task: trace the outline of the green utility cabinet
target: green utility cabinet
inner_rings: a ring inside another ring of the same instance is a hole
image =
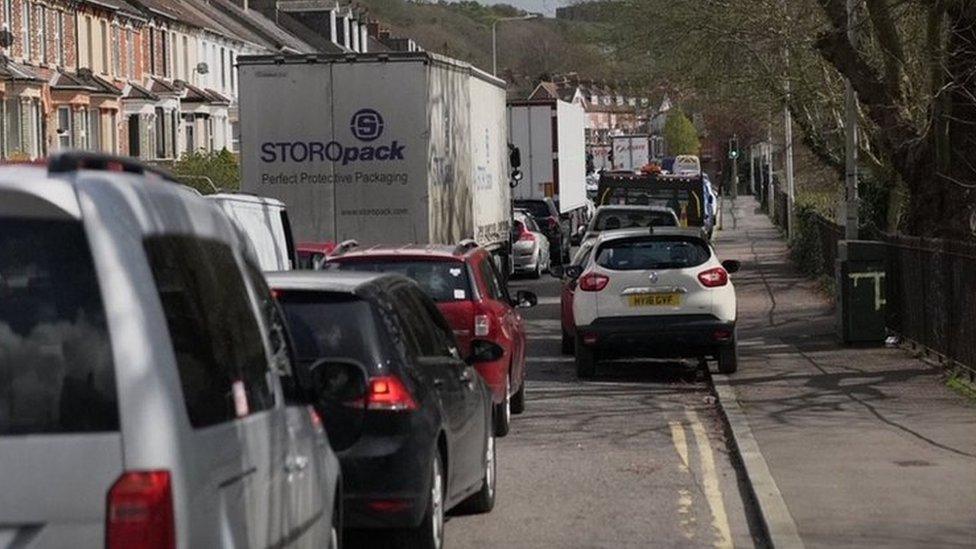
[[[882,344],[885,339],[886,251],[884,243],[875,241],[850,240],[839,242],[836,264],[836,278],[839,301],[837,311],[838,318],[837,327],[841,340],[847,344]]]

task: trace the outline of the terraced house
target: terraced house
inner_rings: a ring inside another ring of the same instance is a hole
[[[280,11],[277,4],[267,3],[254,8],[245,0],[0,0],[0,48],[0,156],[5,160],[30,160],[61,149],[79,148],[140,157],[149,160],[172,160],[188,152],[236,151],[238,130],[236,58],[241,55],[265,53],[297,53],[366,51],[380,46],[365,35],[366,15],[334,3],[315,2]],[[322,17],[332,25],[318,25]]]

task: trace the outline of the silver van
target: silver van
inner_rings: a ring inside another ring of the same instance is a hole
[[[287,337],[266,284],[235,227],[214,203],[129,159],[86,153],[66,153],[52,157],[47,165],[0,167],[0,547],[144,548],[205,547],[335,547],[340,531],[338,465],[314,408],[290,398],[282,384],[290,368]]]

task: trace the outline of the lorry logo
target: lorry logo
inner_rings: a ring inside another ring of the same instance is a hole
[[[384,122],[382,116],[376,111],[372,109],[361,109],[353,115],[350,126],[354,136],[360,140],[366,142],[374,141],[382,135],[384,127]]]
[[[327,162],[340,163],[344,166],[357,161],[389,161],[404,160],[404,146],[395,140],[385,145],[348,146],[335,140],[329,141],[271,141],[262,143],[260,147],[260,158],[263,163],[282,163],[291,162],[300,163]],[[382,136],[385,126],[382,116],[376,110],[363,108],[354,114],[350,124],[351,133],[357,139],[363,142],[373,142]]]

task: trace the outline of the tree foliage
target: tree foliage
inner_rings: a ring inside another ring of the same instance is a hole
[[[219,190],[238,190],[240,186],[240,170],[237,157],[226,149],[212,153],[196,152],[185,154],[173,164],[172,169],[173,175],[183,183],[196,189],[205,194],[215,193]]]
[[[699,2],[674,2],[670,0],[622,0],[618,25],[618,55],[644,60],[646,73],[666,79],[682,89],[687,98],[711,109],[735,109],[762,120],[774,119],[784,107],[791,111],[799,139],[841,178],[844,172],[844,81],[850,81],[859,100],[860,168],[889,191],[903,187],[908,194],[900,229],[916,234],[960,238],[972,236],[970,224],[976,217],[976,73],[976,3],[972,0],[855,0],[854,43],[847,38],[846,0],[703,0]]]
[[[668,114],[663,132],[668,154],[673,156],[678,155],[699,155],[701,147],[697,131],[691,120],[687,117],[681,109],[672,109]]]

